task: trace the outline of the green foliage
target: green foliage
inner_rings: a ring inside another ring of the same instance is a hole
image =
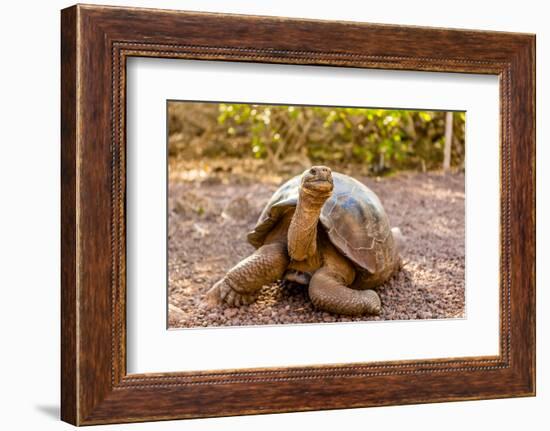
[[[441,168],[443,157],[445,125],[445,111],[421,111],[354,108],[285,106],[240,104],[218,104],[216,111],[216,132],[210,133],[210,145],[215,151],[204,150],[203,154],[225,154],[233,157],[265,159],[276,168],[289,160],[300,160],[303,164],[322,163],[334,166],[355,164],[368,165],[370,173],[380,174],[402,169],[428,170]],[[465,113],[458,112],[454,114],[451,165],[462,169],[464,162],[464,133]]]

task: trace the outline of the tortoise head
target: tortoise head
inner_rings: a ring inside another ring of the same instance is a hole
[[[332,194],[333,187],[334,187],[331,169],[325,166],[314,166],[302,173],[301,186],[301,192],[302,192],[315,197],[326,199]]]

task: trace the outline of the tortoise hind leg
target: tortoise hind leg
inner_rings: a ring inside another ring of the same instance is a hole
[[[309,296],[315,307],[330,312],[337,314],[349,315],[380,314],[381,310],[381,302],[377,293],[373,290],[356,290],[351,288],[344,284],[341,276],[327,267],[322,267],[312,277],[309,287]]]
[[[333,313],[347,315],[379,314],[381,310],[381,302],[377,293],[372,290],[356,290],[349,287],[353,282],[356,277],[356,272],[351,262],[337,251],[332,244],[324,241],[322,253],[324,264],[320,269],[315,272],[310,282],[308,291],[309,296],[315,307]]]
[[[284,272],[288,266],[289,260],[285,244],[280,242],[273,242],[275,243],[265,244],[235,266],[207,292],[206,297],[211,304],[225,302],[229,304],[238,306],[248,304],[255,301],[258,291],[265,285],[282,278]]]

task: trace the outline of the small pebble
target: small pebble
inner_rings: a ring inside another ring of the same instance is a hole
[[[236,316],[238,313],[239,312],[237,308],[226,308],[223,313],[225,317],[231,318],[232,317]]]

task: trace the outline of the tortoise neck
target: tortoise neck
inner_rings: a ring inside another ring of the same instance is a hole
[[[301,190],[299,196],[298,202],[289,227],[288,234],[288,249],[290,257],[296,261],[302,261],[314,256],[317,252],[317,228],[322,207],[327,199],[330,195],[322,196],[305,193]]]

